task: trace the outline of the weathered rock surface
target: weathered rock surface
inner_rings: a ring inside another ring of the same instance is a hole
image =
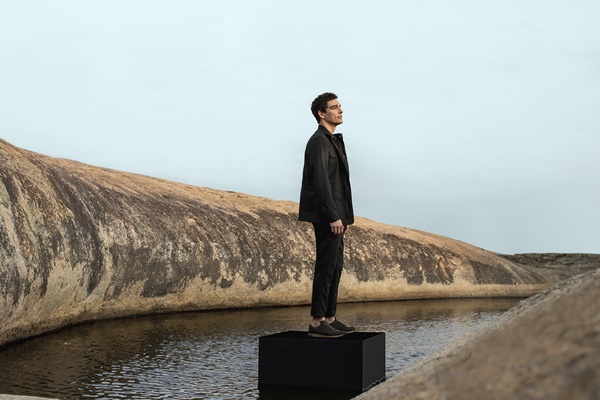
[[[99,168],[72,161],[53,158],[20,149],[0,140],[0,345],[84,321],[148,313],[254,306],[305,304],[309,303],[314,252],[312,226],[297,221],[297,204],[175,183],[140,175]],[[530,296],[555,282],[524,266],[485,250],[440,236],[359,218],[347,235],[346,266],[340,290],[340,301],[362,301],[419,298],[494,296]]]
[[[524,253],[526,254],[505,255],[501,254],[501,256],[516,263],[520,264],[552,281],[558,282],[580,274],[585,273],[600,268],[600,254],[570,253]]]
[[[600,300],[600,270],[595,270],[560,283],[548,291],[526,300],[488,326],[451,344],[444,350],[427,358],[420,363],[358,397],[359,400],[403,399],[565,399],[591,400],[600,398]]]

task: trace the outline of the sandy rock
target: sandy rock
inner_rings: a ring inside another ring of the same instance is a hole
[[[488,326],[460,339],[441,352],[428,357],[420,363],[358,397],[361,400],[406,399],[575,399],[600,399],[600,303],[597,298],[600,293],[600,270],[595,270],[560,283],[548,291],[526,300]]]
[[[554,253],[524,253],[526,254],[505,255],[501,254],[501,256],[515,263],[520,264],[552,281],[558,282],[580,274],[594,270],[600,267],[600,254]]]
[[[309,304],[314,255],[312,226],[297,220],[297,203],[273,200],[236,193],[191,186],[50,157],[20,149],[0,140],[0,345],[50,331],[71,324],[97,319],[173,311],[302,304]],[[339,301],[362,301],[454,297],[530,296],[549,286],[553,281],[525,266],[468,244],[437,235],[358,218],[346,237],[346,265],[340,288]]]

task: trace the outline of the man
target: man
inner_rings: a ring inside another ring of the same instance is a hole
[[[299,210],[299,220],[313,223],[316,242],[316,259],[313,283],[311,313],[312,319],[309,329],[309,336],[335,338],[356,330],[336,319],[336,311],[338,288],[344,262],[344,235],[348,228],[354,221],[348,163],[344,144],[341,133],[335,134],[335,130],[343,121],[342,117],[343,111],[336,95],[332,93],[323,93],[314,100],[311,106],[311,111],[320,126],[309,140],[306,147]]]

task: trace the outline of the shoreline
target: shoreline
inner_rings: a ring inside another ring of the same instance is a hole
[[[388,379],[356,397],[357,400],[376,400],[392,398],[409,399],[430,398],[421,396],[420,392],[407,392],[405,386],[408,382],[422,380],[424,375],[431,374],[431,371],[441,367],[455,369],[466,359],[464,354],[470,352],[472,347],[496,332],[506,330],[506,326],[526,314],[535,314],[547,300],[558,296],[562,298],[577,297],[577,293],[573,289],[586,282],[600,281],[600,265],[595,265],[593,269],[598,271],[590,271],[561,282],[542,292],[525,299],[515,307],[507,311],[496,319],[460,337],[438,352],[428,356],[414,365]],[[33,400],[52,399],[42,397],[0,394],[0,400]],[[600,255],[591,255],[592,260],[600,259]],[[569,259],[579,259],[580,255],[575,254]],[[474,398],[462,393],[460,398]],[[434,382],[430,382],[426,385],[437,387]],[[460,386],[462,382],[458,381],[456,385]],[[563,260],[567,256],[561,255]],[[447,398],[455,398],[451,396]]]

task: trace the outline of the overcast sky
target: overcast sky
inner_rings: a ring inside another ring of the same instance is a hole
[[[0,137],[15,145],[45,154],[195,185],[235,191],[282,200],[298,201],[305,142],[317,127],[309,106],[315,96],[333,90],[343,106],[345,123],[337,129],[344,134],[349,156],[356,214],[382,222],[436,233],[502,253],[545,252],[600,252],[600,3],[596,0],[547,0],[301,1],[95,0],[50,1],[0,0]]]

